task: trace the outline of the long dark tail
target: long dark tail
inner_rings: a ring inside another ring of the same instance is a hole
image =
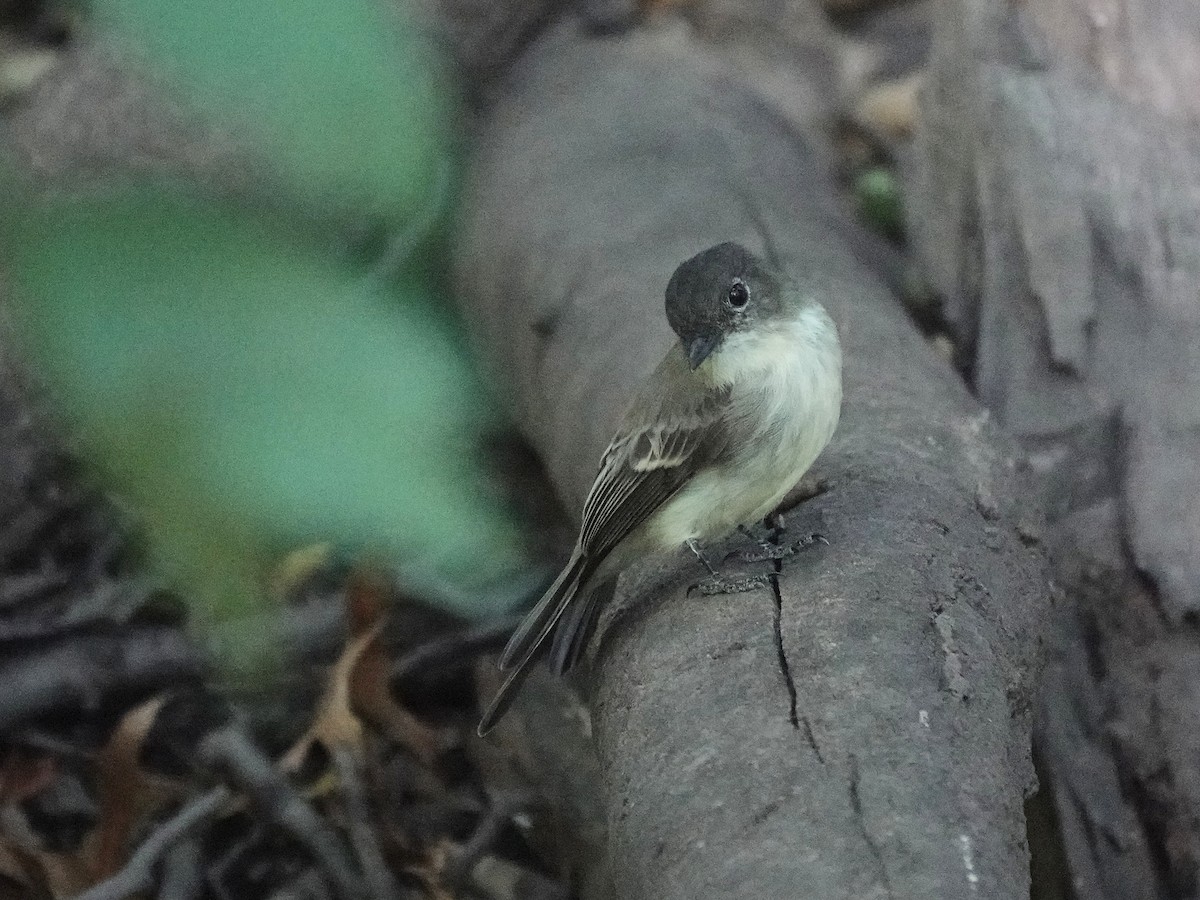
[[[477,729],[480,736],[486,734],[507,711],[524,679],[528,667],[576,595],[581,585],[593,571],[594,565],[577,547],[571,558],[554,582],[526,617],[506,645],[499,662],[500,669],[510,672],[484,715]]]
[[[599,613],[612,597],[615,591],[617,576],[613,574],[594,586],[588,584],[585,596],[577,596],[564,615],[555,630],[550,653],[550,667],[554,673],[561,675],[572,669],[581,659],[599,620]]]

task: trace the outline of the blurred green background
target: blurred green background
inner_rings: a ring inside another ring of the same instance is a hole
[[[446,233],[456,187],[456,99],[424,37],[400,9],[375,0],[188,0],[92,0],[87,26],[133,53],[199,111],[269,161],[269,190],[253,198],[220,197],[197,186],[124,176],[72,194],[12,188],[2,246],[26,350],[82,452],[147,526],[149,552],[160,573],[190,598],[202,623],[234,620],[264,603],[266,574],[286,551],[319,540],[386,559],[474,615],[491,614],[502,599],[488,587],[528,568],[521,524],[482,458],[482,437],[505,424],[465,351],[445,285]]]

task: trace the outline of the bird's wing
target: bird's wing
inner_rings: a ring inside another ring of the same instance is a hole
[[[579,545],[586,556],[599,560],[689,481],[697,471],[724,450],[725,422],[730,396],[728,388],[673,393],[635,403],[601,460],[600,470],[584,506]]]
[[[573,603],[579,603],[578,590],[591,588],[588,581],[613,548],[690,480],[701,467],[719,457],[726,447],[726,420],[730,397],[729,389],[707,389],[688,377],[663,378],[661,371],[649,378],[602,458],[599,473],[585,502],[580,538],[570,562],[512,636],[500,658],[500,668],[511,672],[479,724],[482,735],[504,714],[521,683],[530,661]],[[595,607],[588,593],[589,605],[568,616],[567,629],[556,641],[555,666],[562,670],[574,663],[595,623]],[[686,370],[686,361],[677,345],[665,358],[660,368],[675,367],[677,375]]]

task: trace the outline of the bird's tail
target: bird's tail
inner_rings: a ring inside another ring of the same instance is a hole
[[[481,736],[491,729],[507,710],[524,679],[527,668],[575,596],[581,584],[591,572],[592,563],[577,547],[566,566],[511,637],[500,658],[499,668],[509,674],[479,724],[478,731]]]
[[[611,600],[615,591],[617,576],[611,575],[595,585],[589,585],[585,596],[577,596],[565,613],[555,630],[550,653],[550,668],[555,673],[561,675],[571,670],[581,659],[595,630],[601,609]]]

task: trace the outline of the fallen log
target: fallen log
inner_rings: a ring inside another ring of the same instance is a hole
[[[571,512],[577,514],[612,428],[632,390],[672,340],[662,310],[665,282],[676,264],[706,246],[731,238],[778,257],[804,288],[820,295],[842,330],[847,396],[839,435],[813,471],[829,488],[789,515],[790,537],[818,531],[830,541],[783,560],[781,566],[727,561],[728,567],[769,572],[772,587],[734,596],[686,595],[701,574],[687,555],[655,560],[624,578],[615,611],[601,622],[586,681],[605,784],[615,895],[625,898],[757,897],[1028,897],[1028,868],[1022,801],[1031,787],[1030,720],[1039,631],[1048,604],[1037,518],[1012,444],[999,434],[950,368],[923,340],[863,260],[864,243],[842,219],[821,140],[800,132],[684,30],[668,26],[598,40],[564,22],[527,51],[484,120],[471,163],[457,255],[458,284],[469,322],[492,371]],[[746,550],[745,539],[733,539],[724,551]]]

